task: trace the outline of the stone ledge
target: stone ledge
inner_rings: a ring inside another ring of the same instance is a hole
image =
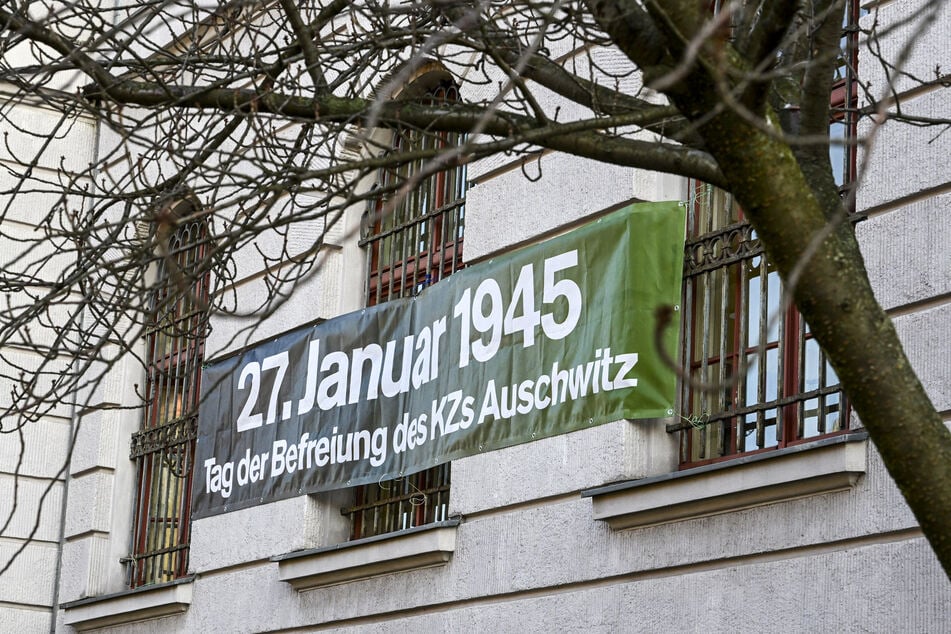
[[[629,529],[679,521],[728,512],[790,499],[849,489],[866,470],[867,434],[861,431],[824,438],[774,451],[739,457],[733,460],[583,491],[582,496],[592,498],[594,519],[605,521],[615,530]]]
[[[192,600],[192,582],[195,577],[186,577],[170,583],[140,588],[110,595],[82,599],[63,604],[64,616],[64,623],[80,631],[125,624],[182,613],[187,610]]]
[[[449,561],[455,548],[456,530],[460,520],[449,520],[327,547],[289,553],[273,557],[272,561],[278,562],[280,580],[291,584],[296,590],[300,591],[398,572],[441,565]]]

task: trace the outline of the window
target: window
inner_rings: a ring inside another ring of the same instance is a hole
[[[412,296],[463,267],[462,254],[464,223],[465,167],[460,165],[429,175],[430,161],[420,159],[381,172],[378,183],[380,195],[364,219],[364,236],[360,243],[368,249],[367,305],[373,305],[396,298]],[[403,478],[360,487],[356,491],[354,507],[342,510],[351,519],[351,540],[399,530],[446,519],[450,481],[450,464],[447,463]],[[393,152],[450,148],[460,144],[463,135],[403,128],[394,132]],[[433,102],[458,100],[458,89],[448,81],[427,92],[424,99]]]
[[[168,240],[167,251],[159,258],[157,282],[150,298],[150,319],[147,336],[146,403],[142,429],[132,436],[131,457],[137,464],[137,484],[130,577],[132,587],[169,581],[185,575],[187,570],[190,529],[190,492],[197,425],[200,373],[207,322],[204,308],[208,294],[208,275],[203,263],[206,247],[206,228],[203,221],[185,217]]]
[[[796,308],[781,309],[783,291],[778,273],[767,260],[759,240],[730,195],[704,184],[691,182],[690,189],[684,279],[684,340],[682,353],[686,368],[695,382],[717,387],[712,392],[683,381],[680,402],[682,421],[672,427],[681,430],[681,464],[695,466],[740,454],[780,447],[847,428],[848,412],[836,375]],[[834,177],[844,193],[855,176],[855,146],[847,142],[855,137],[857,21],[860,16],[857,2],[849,2],[842,39],[842,57],[831,99],[830,148]]]
[[[464,221],[465,167],[459,166],[423,178],[419,177],[429,165],[427,160],[420,159],[380,173],[380,196],[375,202],[375,213],[367,219],[366,236],[360,243],[368,248],[370,261],[368,282],[367,305],[374,305],[394,298],[411,296],[461,268]],[[413,129],[399,129],[394,134],[393,153],[454,147],[461,142],[462,135],[450,133],[435,134]],[[458,100],[458,91],[452,84],[441,86],[429,93],[427,99],[434,102]],[[408,184],[413,186],[407,193],[399,189]]]
[[[834,371],[794,307],[781,310],[782,289],[778,273],[766,259],[757,236],[729,195],[699,182],[692,186],[687,233],[683,306],[689,307],[685,315],[683,356],[692,377],[698,381],[718,386],[714,392],[683,382],[680,407],[686,420],[681,438],[681,462],[692,466],[736,454],[783,446],[807,438],[841,430],[847,417],[845,406]]]

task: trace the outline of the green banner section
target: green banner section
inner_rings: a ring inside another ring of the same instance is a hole
[[[204,368],[193,489],[193,514],[202,517],[302,494],[375,482],[418,471],[450,460],[616,420],[669,416],[674,406],[676,374],[661,361],[654,340],[654,309],[680,303],[685,211],[677,202],[635,204],[560,236],[470,267],[408,299],[390,302],[295,331]],[[668,353],[676,357],[677,323],[664,334]]]

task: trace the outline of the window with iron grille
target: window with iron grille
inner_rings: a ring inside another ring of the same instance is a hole
[[[684,346],[681,354],[692,380],[683,382],[680,397],[682,421],[673,427],[681,429],[681,465],[694,466],[740,454],[775,448],[847,428],[848,408],[834,371],[795,306],[782,309],[783,291],[778,273],[768,260],[755,233],[730,195],[702,183],[691,183],[684,271]],[[860,14],[857,2],[850,2],[845,20],[839,78],[831,96],[830,149],[834,177],[845,195],[855,176],[855,133],[857,22]]]
[[[834,371],[795,307],[783,309],[780,276],[766,258],[757,236],[729,195],[699,182],[692,187],[688,221],[683,305],[689,308],[685,314],[683,355],[694,382],[683,382],[680,406],[686,421],[681,438],[681,461],[692,466],[737,454],[784,446],[795,441],[842,430],[847,421],[846,406]],[[698,383],[716,386],[715,390],[703,389]]]
[[[461,165],[431,173],[433,163],[422,159],[381,171],[378,184],[380,194],[364,219],[364,235],[360,243],[368,250],[367,305],[373,305],[396,298],[412,296],[461,268],[464,226],[465,167]],[[450,485],[450,464],[446,463],[418,473],[357,488],[354,506],[342,511],[351,519],[351,540],[413,527],[446,519]],[[462,142],[462,135],[403,128],[394,132],[393,153],[415,150],[435,150],[457,146]],[[458,100],[458,90],[452,83],[443,83],[428,92],[424,99],[435,103]]]
[[[157,281],[150,299],[151,315],[147,337],[146,402],[142,429],[132,436],[131,457],[137,464],[137,484],[130,577],[131,587],[170,581],[187,574],[190,531],[190,496],[197,423],[200,373],[207,322],[205,309],[208,292],[208,275],[203,263],[206,247],[206,231],[204,221],[185,219],[169,238],[167,251],[159,260]]]

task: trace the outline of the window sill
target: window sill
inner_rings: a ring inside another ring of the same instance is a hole
[[[67,603],[62,605],[65,614],[64,623],[80,631],[127,624],[181,613],[187,610],[192,600],[192,583],[194,577],[190,576],[165,584],[149,586],[104,596],[87,598]]]
[[[460,520],[449,520],[327,547],[284,554],[271,558],[278,563],[280,580],[291,584],[296,590],[301,591],[392,573],[442,565],[449,561],[455,548],[456,529]]]
[[[866,470],[866,454],[867,434],[861,431],[821,439],[786,448],[686,470],[587,490],[581,494],[592,499],[594,519],[607,522],[615,531],[680,521],[738,510],[790,499],[850,489]]]

